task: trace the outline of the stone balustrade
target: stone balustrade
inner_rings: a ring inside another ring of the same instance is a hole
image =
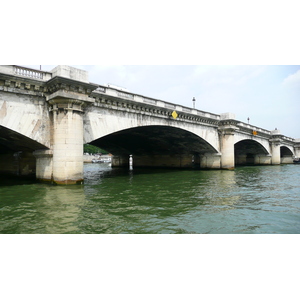
[[[34,69],[16,65],[3,65],[1,66],[0,67],[0,72],[6,73],[12,75],[30,78],[32,79],[44,81],[47,81],[52,78],[52,73]]]
[[[246,130],[254,132],[255,130],[255,132],[267,135],[272,135],[271,131],[255,126],[242,122],[239,121],[237,125],[242,131],[243,129]]]
[[[14,73],[19,76],[32,77],[30,78],[39,79],[43,79],[43,72],[30,69],[22,67],[16,66],[14,66]]]
[[[207,112],[195,109],[164,101],[136,94],[131,93],[126,91],[120,90],[110,87],[103,86],[99,86],[93,93],[95,98],[101,98],[102,95],[105,98],[111,99],[112,98],[117,102],[124,100],[128,101],[129,100],[131,104],[135,103],[140,106],[141,104],[145,104],[147,106],[162,108],[169,110],[175,110],[180,116],[188,114],[196,119],[200,117],[207,119],[211,119],[216,121],[220,120],[220,115]]]

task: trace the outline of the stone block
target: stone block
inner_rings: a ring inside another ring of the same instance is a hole
[[[224,113],[220,114],[221,120],[225,120],[229,119],[227,120],[231,119],[229,120],[233,119],[234,121],[235,117],[235,114],[233,113],[227,112],[229,113]]]
[[[89,82],[88,79],[88,72],[84,70],[79,69],[72,67],[64,65],[60,65],[56,67],[51,71],[53,77],[58,76],[64,77],[84,82]]]

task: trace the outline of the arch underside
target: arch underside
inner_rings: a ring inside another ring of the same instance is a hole
[[[36,159],[33,154],[33,151],[37,150],[48,149],[47,147],[23,135],[5,127],[0,126],[0,175],[11,176],[35,176],[36,170]]]
[[[243,140],[241,141],[236,143],[234,147],[235,149],[235,155],[243,155],[247,154],[256,155],[262,154],[263,155],[268,155],[269,153],[265,148],[265,147],[256,141],[252,140]]]
[[[218,153],[208,142],[196,135],[183,129],[166,126],[143,126],[124,130],[105,136],[90,143],[91,144],[101,148],[115,155],[157,155],[180,154],[193,154],[214,153]]]
[[[0,127],[0,154],[5,153],[21,151],[29,152],[33,152],[34,150],[43,149],[48,149],[47,147],[23,135],[5,127],[1,126]]]
[[[289,148],[285,146],[281,146],[280,149],[280,155],[281,157],[288,156],[293,156],[294,154]]]
[[[247,139],[248,140],[244,140],[237,142],[234,146],[235,165],[249,165],[265,163],[267,161],[266,160],[258,161],[254,158],[261,156],[268,157],[269,153],[265,148],[263,145],[256,141]],[[270,156],[269,157],[267,160],[269,160]]]

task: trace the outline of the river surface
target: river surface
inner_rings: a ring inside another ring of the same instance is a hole
[[[80,186],[56,186],[27,181],[13,181],[7,178],[1,178],[0,187],[0,232],[9,234],[56,233],[88,234],[92,233],[113,234],[123,233],[148,234],[255,234],[300,233],[300,165],[260,166],[237,167],[234,171],[216,170],[150,170],[138,169],[132,170],[112,169],[106,164],[86,164],[84,168],[85,184]]]

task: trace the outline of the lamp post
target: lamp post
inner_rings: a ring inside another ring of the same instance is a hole
[[[194,96],[192,100],[193,102],[193,107],[195,110],[195,102],[196,100]]]
[[[248,119],[248,125],[249,123],[250,118],[248,116],[247,121]]]

